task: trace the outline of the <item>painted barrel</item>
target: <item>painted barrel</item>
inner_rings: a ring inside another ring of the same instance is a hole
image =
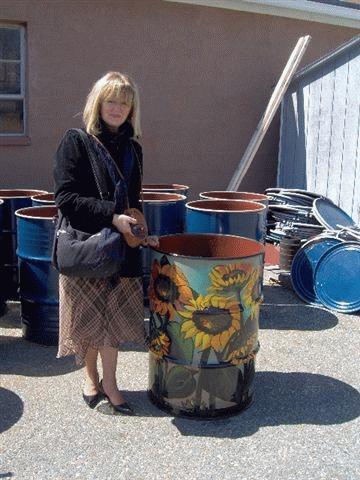
[[[15,211],[19,209],[32,206],[31,197],[37,194],[46,193],[46,191],[30,189],[0,189],[0,199],[4,200],[3,211],[3,227],[2,238],[3,258],[4,264],[1,282],[3,286],[5,300],[12,299],[18,299],[18,285],[19,281],[18,272],[18,263],[16,254],[17,238],[17,227]]]
[[[38,206],[55,205],[54,194],[55,193],[48,193],[44,194],[36,195],[32,197],[31,198],[32,202],[32,206]]]
[[[149,235],[154,235],[159,236],[180,233],[184,233],[185,223],[185,206],[186,198],[184,195],[162,192],[143,192],[143,210],[148,225]],[[152,251],[148,248],[144,248],[142,251],[143,275],[144,294],[145,302],[147,302],[147,291],[149,283],[150,274],[152,259]]]
[[[320,235],[307,241],[297,252],[292,260],[291,271],[291,283],[296,294],[305,302],[318,305],[322,303],[317,297],[315,289],[315,272],[318,264],[322,256],[335,245],[342,243],[342,240],[333,235]]]
[[[229,200],[236,200],[251,201],[261,203],[267,207],[269,204],[269,197],[266,195],[253,192],[224,191],[209,191],[205,192],[201,192],[199,195],[201,199]]]
[[[57,214],[57,208],[52,206],[34,207],[21,209],[16,212],[18,227],[18,245],[17,252],[19,260],[20,294],[23,337],[28,340],[45,345],[57,345],[58,341],[59,315],[58,282],[58,273],[51,263],[52,249],[55,231],[55,218]]]
[[[216,233],[237,235],[263,242],[265,241],[266,227],[266,209],[265,205],[259,203],[239,200],[205,200],[190,201],[186,205],[186,231],[189,233]]]
[[[260,304],[262,297],[262,286],[264,255],[264,247],[260,242],[231,235],[205,234],[182,234],[161,237],[159,247],[154,249],[149,296],[150,302],[149,349],[149,397],[160,408],[180,416],[209,418],[237,413],[250,405],[253,398],[253,381],[255,370],[255,357],[259,348],[258,337]]]
[[[180,184],[172,183],[149,183],[147,184],[143,184],[142,188],[143,192],[162,193],[174,193],[187,196],[189,188],[189,186]]]

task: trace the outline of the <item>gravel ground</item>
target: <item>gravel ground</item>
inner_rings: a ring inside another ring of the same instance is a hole
[[[339,480],[360,479],[360,382],[359,359],[360,317],[356,315],[341,315],[304,304],[289,289],[267,285],[265,289],[265,302],[261,310],[260,333],[261,348],[257,358],[255,386],[255,402],[248,410],[234,417],[209,421],[178,418],[165,414],[150,403],[147,397],[147,353],[143,351],[127,351],[120,354],[118,372],[119,383],[128,399],[138,409],[139,417],[109,417],[87,408],[81,397],[82,372],[71,358],[56,359],[56,348],[38,345],[22,340],[18,304],[10,304],[9,312],[0,319],[0,477],[31,480],[105,479],[128,480],[137,479],[210,479],[275,480],[324,479]]]

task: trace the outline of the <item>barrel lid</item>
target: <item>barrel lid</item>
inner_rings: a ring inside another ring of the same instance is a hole
[[[317,265],[315,272],[315,287],[316,295],[323,305],[331,309],[341,312],[348,313],[360,311],[360,242],[344,242],[340,244],[335,245],[324,253]]]
[[[355,225],[354,221],[346,212],[336,205],[330,200],[326,198],[321,198],[314,200],[313,209],[314,215],[319,222],[324,226],[329,229],[339,230],[342,227],[346,227]]]
[[[334,237],[319,236],[312,239],[305,243],[297,252],[293,259],[291,270],[291,280],[294,290],[301,299],[308,303],[319,304],[320,302],[316,295],[314,287],[314,277],[316,266],[321,257],[329,248],[342,242],[341,240]]]

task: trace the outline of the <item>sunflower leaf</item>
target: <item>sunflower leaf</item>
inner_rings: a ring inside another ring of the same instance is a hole
[[[183,398],[187,397],[192,394],[195,390],[196,386],[196,382],[193,377],[193,373],[188,369],[182,366],[175,366],[169,370],[165,380],[165,388],[167,392],[167,398]]]
[[[180,331],[182,325],[174,321],[168,323],[167,328],[167,333],[171,341],[171,345],[169,355],[170,356],[179,360],[183,360],[187,363],[192,363],[193,356],[194,350],[194,343],[192,339],[183,339],[184,335]]]
[[[225,401],[232,401],[234,395],[238,384],[239,375],[239,371],[236,367],[230,366],[231,367],[215,368],[202,368],[200,374],[202,388],[211,394]]]

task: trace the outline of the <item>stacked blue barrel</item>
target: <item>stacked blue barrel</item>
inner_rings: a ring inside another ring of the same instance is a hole
[[[32,202],[32,206],[45,206],[50,205],[55,206],[54,193],[44,193],[46,194],[41,194],[35,195],[31,197]]]
[[[32,207],[16,210],[18,241],[17,253],[19,260],[21,314],[23,333],[23,337],[28,340],[45,345],[56,345],[58,341],[59,300],[58,295],[58,273],[52,265],[51,261],[57,214],[57,208],[53,206],[46,206],[42,207]]]
[[[185,210],[186,194],[190,188],[186,185],[174,184],[144,184],[142,197],[144,214],[148,224],[149,234],[160,236],[179,233],[183,233],[185,228]],[[144,296],[145,305],[148,303],[148,290],[152,260],[152,251],[149,249],[143,249],[143,274]]]
[[[31,206],[31,198],[33,195],[47,193],[41,190],[27,189],[0,189],[0,198],[3,202],[3,226],[1,240],[2,263],[3,265],[1,275],[2,295],[4,300],[16,300],[19,298],[18,293],[19,282],[18,265],[16,253],[17,239],[17,226],[16,222],[15,211],[19,209]]]
[[[3,288],[1,288],[0,291],[0,315],[4,314],[6,307],[5,297],[3,293]],[[0,199],[0,240],[2,239],[3,219],[3,207],[4,201]],[[0,275],[1,275],[3,268],[3,257],[2,253],[3,249],[2,250],[2,245],[0,242]]]

